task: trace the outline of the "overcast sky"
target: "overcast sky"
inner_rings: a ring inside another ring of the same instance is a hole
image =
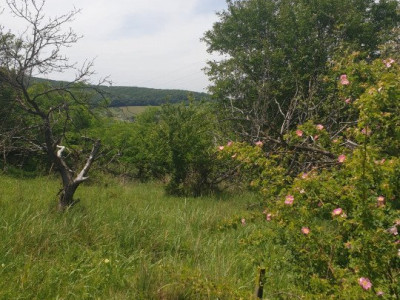
[[[45,8],[46,14],[50,16],[58,15],[75,7],[82,10],[71,25],[75,32],[84,36],[74,47],[68,50],[68,55],[72,61],[82,62],[87,59],[95,58],[95,70],[100,78],[109,75],[114,85],[151,87],[156,88],[183,89],[198,91],[204,91],[209,84],[207,77],[202,70],[209,56],[206,51],[206,46],[200,39],[206,30],[211,29],[212,25],[217,19],[216,12],[223,10],[226,6],[226,0],[77,0],[47,0]],[[0,24],[17,31],[18,26],[16,18],[12,18],[6,8],[0,18]],[[71,74],[52,75],[54,79],[71,80]],[[1,6],[4,7],[4,0],[0,0]]]

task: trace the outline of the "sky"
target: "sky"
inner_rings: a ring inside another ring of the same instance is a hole
[[[109,76],[114,86],[134,86],[169,89],[181,89],[204,92],[210,83],[202,70],[206,65],[206,61],[212,57],[207,53],[205,43],[200,41],[205,31],[211,29],[214,22],[218,20],[216,13],[226,8],[226,0],[72,0],[47,0],[44,8],[46,16],[56,16],[76,8],[81,10],[73,22],[68,25],[83,38],[66,52],[71,61],[82,63],[86,60],[95,59],[94,66],[96,73],[94,80],[104,77]],[[0,18],[0,24],[15,32],[21,31],[23,27],[20,19],[11,16],[6,7]],[[51,79],[66,80],[73,80],[73,73],[50,74]],[[5,0],[0,0],[0,7],[5,7]]]

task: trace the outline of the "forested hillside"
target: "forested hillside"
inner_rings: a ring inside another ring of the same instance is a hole
[[[210,96],[206,93],[202,93],[183,90],[159,89],[139,87],[121,86],[109,86],[103,85],[98,87],[104,94],[104,95],[109,101],[109,107],[136,106],[158,106],[167,103],[178,103],[186,101],[190,98],[196,100],[204,100],[209,99]],[[47,82],[54,86],[62,86],[68,84],[67,82],[58,81],[35,78],[35,81],[43,83]]]

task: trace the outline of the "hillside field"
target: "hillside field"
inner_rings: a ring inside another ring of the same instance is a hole
[[[115,181],[100,181],[82,186],[78,191],[79,204],[63,214],[55,211],[59,182],[52,178],[18,179],[2,176],[0,180],[1,191],[0,196],[0,235],[2,239],[0,246],[0,299],[240,299],[252,299],[258,267],[256,260],[258,253],[242,247],[242,241],[259,230],[260,226],[252,223],[250,216],[256,211],[248,211],[247,205],[258,200],[253,195],[247,194],[233,196],[225,195],[203,198],[177,198],[165,196],[161,185],[155,183],[143,184],[133,183],[125,184]],[[271,244],[259,248],[268,259],[268,266],[266,292],[273,295],[282,291],[289,292],[292,278],[285,265],[285,251]],[[249,218],[247,224],[243,226],[239,221],[245,217]],[[222,224],[238,223],[225,228]]]

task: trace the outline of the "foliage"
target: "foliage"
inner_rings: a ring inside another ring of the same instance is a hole
[[[112,165],[105,162],[102,167],[113,166],[114,172],[129,175],[144,181],[151,179],[161,179],[168,182],[166,189],[168,193],[182,195],[199,195],[208,193],[214,189],[216,185],[214,181],[216,170],[214,166],[215,154],[214,138],[216,130],[216,123],[211,103],[193,102],[186,104],[166,104],[158,108],[151,108],[138,115],[132,123],[116,121],[106,121],[90,131],[97,136],[101,136],[108,151],[106,159],[113,160]]]
[[[214,24],[213,29],[205,33],[204,40],[207,44],[209,52],[223,54],[223,59],[209,62],[208,74],[213,84],[210,88],[210,92],[220,105],[220,118],[229,121],[232,127],[240,136],[242,140],[252,143],[258,140],[265,141],[265,150],[274,152],[276,148],[284,147],[286,151],[294,150],[284,142],[284,136],[293,131],[298,124],[303,124],[310,120],[317,124],[322,122],[331,136],[339,133],[346,122],[354,121],[353,111],[343,109],[343,102],[339,100],[336,79],[331,76],[331,67],[334,60],[350,52],[359,51],[361,58],[373,58],[379,56],[378,45],[395,40],[397,34],[395,29],[399,26],[398,1],[346,0],[341,1],[331,0],[310,1],[306,0],[286,1],[237,0],[228,2],[228,8],[219,14],[219,21]],[[314,163],[333,157],[331,153],[315,151],[314,147],[297,147],[295,155],[290,157],[295,165],[298,153],[311,153]],[[294,172],[298,172],[305,166],[294,166]]]
[[[197,105],[191,101],[188,106],[181,104],[176,106],[166,105],[162,107],[160,119],[162,128],[161,134],[165,138],[171,164],[170,174],[171,178],[167,186],[167,192],[174,194],[188,195],[186,194],[199,195],[209,192],[212,187],[211,176],[213,169],[213,162],[215,122],[212,112],[207,104]]]
[[[400,158],[399,146],[400,110],[399,100],[400,92],[400,69],[396,59],[390,57],[369,62],[361,60],[356,53],[337,64],[335,68],[347,77],[347,81],[338,80],[338,89],[342,99],[353,99],[345,104],[352,107],[358,114],[357,122],[339,135],[331,137],[321,124],[305,123],[285,137],[289,143],[312,137],[319,142],[321,148],[337,155],[330,165],[321,166],[299,174],[290,185],[284,187],[280,186],[278,198],[268,195],[264,212],[266,221],[270,222],[275,231],[270,237],[291,251],[292,264],[297,275],[296,283],[307,297],[327,298],[332,296],[344,298],[372,299],[381,294],[391,297],[399,297],[399,286],[400,265],[398,232],[400,224]],[[282,171],[280,165],[273,167],[269,164],[266,169],[271,176],[267,181],[259,180],[261,192],[280,183]],[[252,159],[255,150],[247,151],[241,161],[249,165],[245,168],[252,169],[259,167],[259,161]],[[254,245],[262,245],[263,238],[259,235],[255,235],[245,243],[250,247]],[[317,133],[319,138],[315,139]]]
[[[124,87],[113,86],[109,87],[103,87],[103,91],[107,94],[111,101],[110,103],[110,107],[132,106],[159,106],[168,103],[176,103],[185,102],[192,98],[196,100],[203,100],[208,98],[208,94],[204,93],[194,92],[182,90],[170,90],[156,89],[137,87]]]

